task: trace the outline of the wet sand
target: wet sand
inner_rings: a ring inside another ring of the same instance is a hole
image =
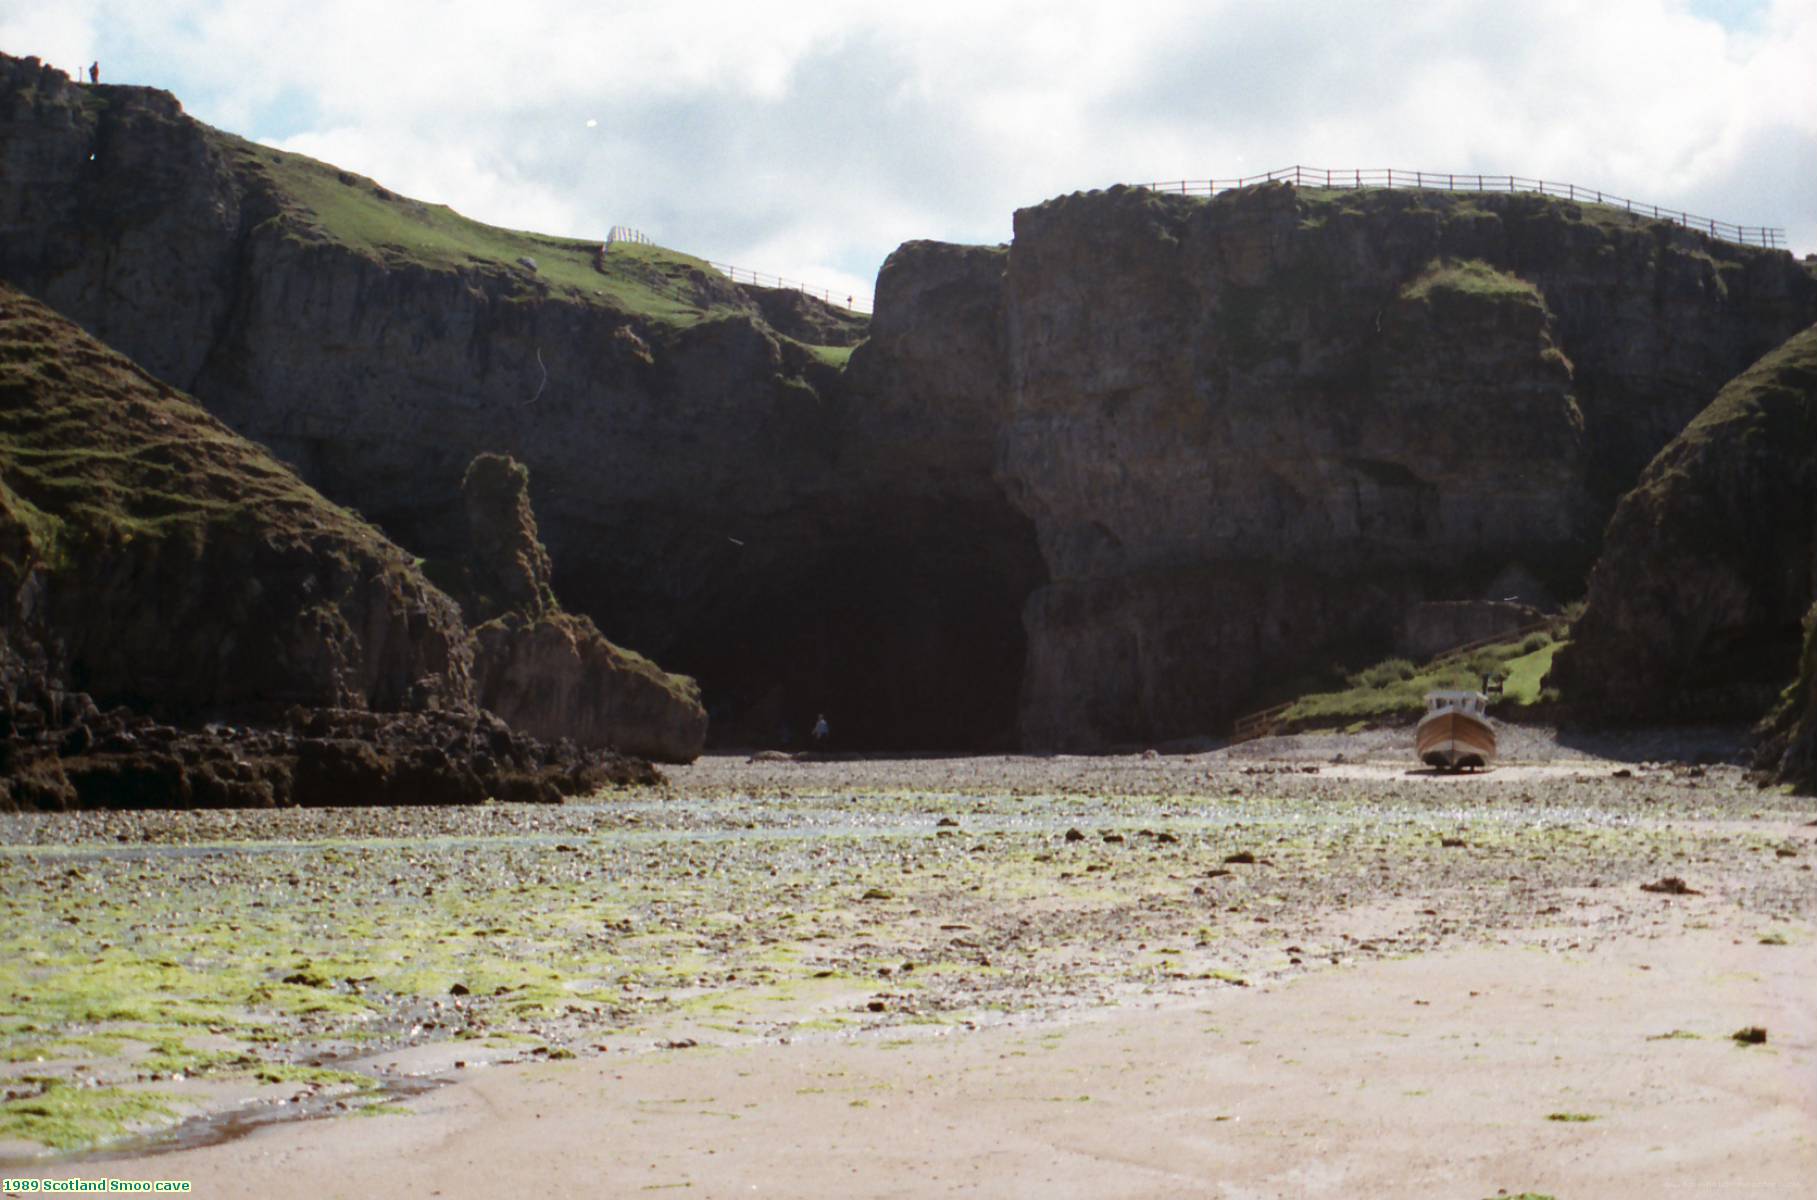
[[[373,1056],[452,1083],[401,1102],[410,1115],[281,1123],[219,1145],[124,1158],[8,1161],[11,1175],[193,1180],[203,1195],[544,1194],[1183,1196],[1808,1195],[1817,1167],[1817,894],[1817,803],[1754,788],[1720,758],[1721,731],[1677,733],[1621,746],[1574,746],[1522,730],[1507,765],[1477,777],[1410,773],[1394,734],[1286,739],[1205,753],[1149,756],[764,762],[722,756],[679,771],[661,803],[490,815],[531,825],[622,865],[632,843],[654,888],[635,916],[644,935],[666,920],[689,935],[689,966],[634,1008],[522,1025],[577,1057],[560,1061],[427,1036]],[[338,835],[367,816],[284,817],[290,836]],[[82,828],[12,824],[8,842],[69,845]],[[1729,1036],[1748,1025],[1767,1030],[1764,1044],[1742,1046]],[[1687,893],[1642,890],[1670,876],[1686,879]],[[456,819],[400,815],[407,827]],[[134,836],[171,836],[153,819]]]
[[[1493,1197],[1503,1190],[1565,1197],[1808,1196],[1817,1172],[1817,1015],[1807,1001],[1817,968],[1808,949],[1777,954],[1714,928],[1572,956],[1514,947],[1451,952],[1307,975],[1288,984],[1111,1011],[1048,1026],[678,1051],[487,1071],[411,1104],[412,1118],[294,1124],[200,1151],[93,1166],[84,1176],[193,1179],[204,1196],[527,1195],[918,1196],[954,1193],[1011,1197]],[[1743,1050],[1726,1036],[1738,1021],[1766,1025],[1772,1041]]]

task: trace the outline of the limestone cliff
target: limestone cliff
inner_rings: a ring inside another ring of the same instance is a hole
[[[457,556],[461,475],[476,453],[505,452],[528,467],[557,595],[620,642],[701,679],[717,728],[749,743],[801,732],[818,709],[855,745],[1088,747],[1211,732],[1309,667],[1388,649],[1406,610],[1420,601],[1577,594],[1610,510],[1647,461],[1745,365],[1817,317],[1817,283],[1786,255],[1725,245],[1670,225],[1545,197],[1256,187],[1206,200],[1118,189],[1063,198],[1021,212],[1008,249],[908,243],[884,266],[867,342],[858,323],[804,299],[735,286],[690,257],[650,246],[612,248],[485,227],[353,175],[199,126],[162,92],[76,85],[30,62],[0,58],[0,273],[127,349],[412,549],[439,561]]]
[[[486,227],[326,165],[241,141],[187,119],[172,96],[145,89],[77,86],[29,60],[0,60],[0,272],[195,394],[233,427],[268,446],[312,484],[435,561],[459,557],[461,473],[478,452],[505,452],[530,468],[536,511],[554,563],[554,592],[619,642],[704,679],[718,728],[741,740],[767,744],[828,710],[847,744],[937,747],[1011,737],[1022,658],[1019,605],[1040,568],[1027,522],[989,479],[1001,390],[964,379],[971,359],[910,370],[932,393],[872,369],[865,401],[851,401],[840,366],[882,354],[853,349],[867,323],[795,293],[736,286],[691,257],[657,247],[589,244]],[[903,309],[892,326],[930,357],[967,316]],[[908,269],[886,274],[886,296],[921,291]],[[1002,336],[1000,305],[976,325],[992,348]]]
[[[828,614],[825,624],[857,632],[848,695],[835,695],[831,705],[857,721],[856,733],[920,727],[936,746],[1008,747],[1015,744],[1015,714],[1025,671],[1026,647],[1019,614],[1027,594],[1045,578],[1031,522],[1011,503],[992,475],[1007,406],[1004,304],[1005,249],[916,241],[895,250],[879,273],[870,338],[853,353],[845,382],[847,402],[841,488],[848,532],[833,569],[853,582],[840,609]]]
[[[997,471],[1007,491],[1034,522],[1051,582],[1030,598],[1022,732],[1035,745],[1074,745],[1161,738],[1212,729],[1310,664],[1388,647],[1401,614],[1419,600],[1483,597],[1510,574],[1530,574],[1567,596],[1588,565],[1608,506],[1643,463],[1741,367],[1817,313],[1817,285],[1787,255],[1724,245],[1678,228],[1539,197],[1402,192],[1318,192],[1279,184],[1199,200],[1124,189],[1062,198],[1019,213],[1007,267],[1008,408]]]
[[[1688,427],[1659,453],[1613,515],[1571,643],[1559,652],[1549,679],[1586,718],[1616,721],[1681,716],[1755,719],[1763,714],[1797,671],[1805,636],[1801,624],[1817,593],[1817,335],[1817,325],[1796,335],[1738,375]],[[1794,762],[1808,760],[1809,749],[1793,753]]]
[[[436,560],[459,556],[461,473],[478,452],[507,452],[530,467],[558,594],[621,641],[686,669],[710,668],[724,713],[745,716],[781,690],[788,709],[765,727],[808,721],[829,690],[858,691],[837,612],[854,606],[842,588],[849,556],[828,535],[862,530],[834,493],[843,406],[834,392],[842,363],[864,322],[799,296],[736,286],[699,260],[658,247],[588,243],[487,227],[321,163],[254,145],[190,121],[172,96],[143,88],[81,87],[30,60],[0,59],[0,273],[202,400],[233,428],[269,447],[323,493],[360,511],[401,543]]]

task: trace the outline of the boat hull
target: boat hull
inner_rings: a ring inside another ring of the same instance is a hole
[[[1495,733],[1484,719],[1465,712],[1451,710],[1433,713],[1422,719],[1417,727],[1417,751],[1421,760],[1429,765],[1450,770],[1488,767],[1495,760],[1497,748]]]

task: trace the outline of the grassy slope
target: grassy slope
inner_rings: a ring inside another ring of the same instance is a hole
[[[501,269],[542,281],[555,293],[584,302],[604,302],[624,313],[679,327],[731,312],[755,312],[755,308],[732,283],[700,258],[659,246],[627,243],[613,244],[603,272],[595,267],[598,242],[500,228],[466,218],[445,205],[428,204],[398,195],[369,179],[307,157],[210,130],[219,148],[242,170],[266,182],[287,220],[302,232],[394,266],[417,266],[437,270]],[[534,276],[518,263],[521,257],[536,261]]]
[[[232,432],[190,399],[156,380],[42,305],[0,284],[0,490],[7,509],[30,530],[37,554],[53,567],[75,561],[91,538],[115,542],[181,536],[203,539],[213,525],[257,526],[274,534],[287,531],[329,533],[407,566],[407,559],[366,522],[321,497],[263,449]]]
[[[1447,654],[1420,666],[1403,659],[1391,659],[1350,676],[1345,690],[1304,695],[1283,715],[1286,721],[1303,726],[1362,720],[1389,720],[1416,715],[1423,709],[1425,692],[1436,689],[1477,689],[1487,673],[1504,677],[1503,705],[1529,705],[1541,699],[1540,683],[1561,643],[1547,633],[1535,633],[1526,638],[1477,649],[1466,654]]]

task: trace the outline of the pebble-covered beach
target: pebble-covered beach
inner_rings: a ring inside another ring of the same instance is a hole
[[[563,805],[1,815],[0,1156],[17,1165],[51,1155],[200,1143],[287,1115],[386,1115],[429,1082],[503,1062],[1040,1025],[1162,997],[1189,998],[1439,950],[1514,944],[1587,954],[1617,939],[1671,936],[1712,905],[1740,914],[1761,944],[1797,946],[1817,922],[1817,803],[1756,785],[1732,761],[1732,730],[1574,743],[1544,730],[1507,729],[1504,764],[1480,775],[1444,776],[1410,768],[1403,730],[1279,739],[1193,754],[895,759],[718,756],[667,771],[667,784]]]

